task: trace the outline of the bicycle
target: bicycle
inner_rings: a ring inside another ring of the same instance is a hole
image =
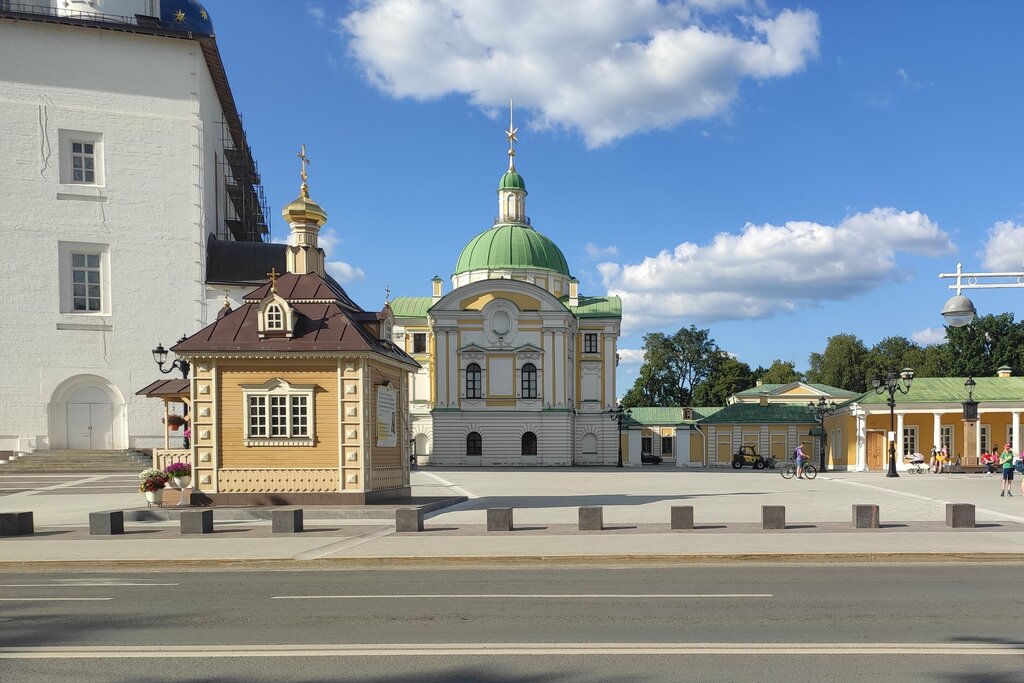
[[[795,462],[791,461],[785,464],[781,469],[780,474],[785,479],[791,479],[796,474],[797,466]],[[804,463],[803,468],[804,472],[803,476],[808,479],[814,479],[817,474],[817,468],[809,463]]]

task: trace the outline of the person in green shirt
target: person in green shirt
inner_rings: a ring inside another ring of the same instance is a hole
[[[1010,444],[1007,443],[999,457],[999,464],[1002,470],[1002,489],[1001,496],[1008,496],[1012,497],[1012,493],[1011,489],[1013,480],[1014,469],[1013,464],[1013,452]]]

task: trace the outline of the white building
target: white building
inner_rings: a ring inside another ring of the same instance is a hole
[[[162,442],[159,405],[134,394],[153,379],[154,365],[150,350],[159,343],[167,345],[213,319],[227,291],[237,305],[243,288],[231,284],[263,280],[268,264],[284,270],[284,246],[262,244],[268,228],[257,169],[250,155],[206,11],[192,0],[24,0],[0,3],[0,288],[0,450],[111,449],[152,446]]]
[[[616,464],[618,457],[618,426],[609,413],[616,405],[615,374],[622,305],[617,297],[582,297],[560,249],[532,226],[525,209],[525,182],[514,166],[514,150],[510,147],[508,168],[498,186],[498,216],[493,226],[471,239],[458,257],[450,293],[443,294],[443,280],[435,276],[430,297],[399,297],[391,303],[396,320],[395,341],[423,366],[414,376],[410,407],[415,452],[421,464],[452,465],[525,465]],[[509,140],[516,142],[510,125]]]

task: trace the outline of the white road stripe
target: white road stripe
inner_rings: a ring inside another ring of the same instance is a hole
[[[534,599],[564,598],[607,599],[641,599],[646,598],[669,599],[673,598],[686,599],[719,598],[772,598],[774,594],[393,594],[389,595],[313,595],[273,596],[271,599],[297,600],[349,599],[353,600],[362,599],[417,599],[442,598],[449,599],[453,598],[470,599],[474,598],[495,599],[509,599],[513,598]]]
[[[480,497],[477,494],[473,493],[446,480],[435,474],[428,472],[419,472],[425,476],[433,479],[441,485],[450,489],[457,494],[463,495],[470,499],[476,499]],[[442,508],[437,511],[445,511],[447,508]]]
[[[105,582],[101,583],[59,583],[37,584],[0,584],[0,588],[27,588],[31,587],[58,588],[101,587],[123,587],[127,586],[152,587],[171,587],[181,585],[177,583],[126,583]]]
[[[870,489],[878,491],[921,500],[942,505],[954,502],[963,502],[962,500],[950,501],[934,498],[919,494],[898,490],[891,489],[875,485],[842,479],[834,479],[830,477],[824,477],[825,479],[848,485]],[[976,506],[976,512],[981,513],[987,518],[992,517],[1006,521],[1010,521],[1020,523],[1024,523],[1024,517]]]
[[[0,602],[51,602],[74,601],[112,601],[113,597],[26,597],[24,598],[0,598]]]
[[[533,655],[558,656],[598,655],[662,655],[801,656],[839,655],[860,656],[897,655],[902,656],[964,656],[1023,655],[1024,646],[1011,644],[943,643],[828,643],[756,642],[752,643],[411,643],[331,644],[281,644],[220,646],[198,645],[175,646],[178,653],[197,658],[249,658],[399,656],[510,656]],[[69,647],[48,646],[44,647],[0,647],[0,659],[164,659],[168,655],[158,648],[127,649],[123,646],[85,646]]]

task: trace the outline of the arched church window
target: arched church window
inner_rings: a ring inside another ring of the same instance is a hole
[[[533,364],[527,363],[522,367],[521,378],[522,398],[527,399],[536,399],[538,395],[537,392],[537,369]]]
[[[482,397],[482,386],[481,369],[479,365],[475,363],[470,363],[466,369],[466,398],[471,399],[478,399]]]
[[[537,455],[537,438],[535,433],[531,432],[527,432],[522,435],[521,442],[521,451],[522,455]]]
[[[513,218],[517,215],[516,208],[516,199],[514,194],[509,193],[506,198],[506,215],[511,218]]]
[[[279,330],[283,329],[283,313],[279,305],[273,304],[268,307],[266,311],[266,328],[269,330]]]
[[[470,456],[482,456],[482,436],[477,432],[470,432],[466,438],[466,454]]]

